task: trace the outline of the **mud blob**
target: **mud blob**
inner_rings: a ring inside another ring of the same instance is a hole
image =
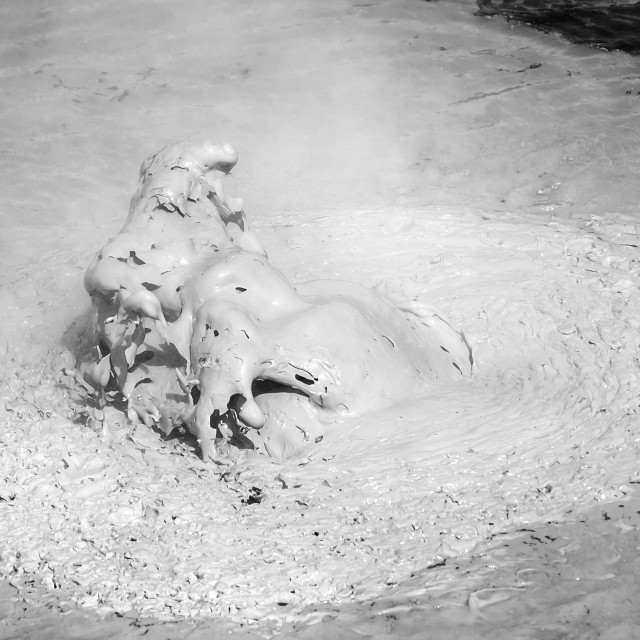
[[[103,402],[124,402],[130,419],[158,426],[167,434],[182,425],[197,437],[204,458],[222,461],[221,447],[256,448],[280,459],[321,442],[327,425],[390,407],[404,400],[436,392],[438,385],[452,383],[471,374],[471,357],[465,341],[437,314],[408,303],[400,305],[353,282],[317,281],[294,286],[271,265],[261,244],[248,227],[241,200],[225,194],[222,179],[238,161],[235,148],[204,143],[182,143],[165,148],[142,164],[139,184],[123,229],[99,252],[85,274],[85,286],[95,306],[96,339],[95,356],[83,364],[84,377]]]

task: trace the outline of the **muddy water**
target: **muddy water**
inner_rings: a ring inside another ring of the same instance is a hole
[[[475,19],[470,2],[341,2],[329,4],[231,3],[33,3],[1,7],[2,265],[2,415],[0,509],[3,634],[7,637],[111,637],[131,635],[193,637],[224,629],[236,634],[357,637],[423,634],[427,619],[434,637],[633,637],[637,619],[637,510],[638,312],[638,113],[640,82],[637,58],[581,47],[501,21]],[[437,308],[465,335],[474,353],[472,381],[394,408],[329,436],[310,457],[276,465],[260,456],[246,456],[225,476],[197,459],[195,442],[129,426],[114,408],[107,431],[95,427],[73,376],[74,359],[88,343],[82,275],[95,252],[122,224],[141,160],[165,144],[191,135],[232,142],[241,154],[231,190],[245,199],[247,215],[274,263],[294,282],[323,277],[346,277]]]

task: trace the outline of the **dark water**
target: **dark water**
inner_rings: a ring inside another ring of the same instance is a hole
[[[509,20],[516,20],[547,32],[559,33],[574,43],[591,45],[608,50],[621,50],[636,55],[640,54],[640,2],[612,4],[601,0],[565,0],[555,1],[531,0],[478,0],[478,15],[485,17],[500,15]]]

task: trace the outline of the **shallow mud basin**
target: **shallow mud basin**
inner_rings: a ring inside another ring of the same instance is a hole
[[[4,178],[0,403],[1,637],[202,637],[223,631],[237,637],[384,637],[420,635],[428,623],[433,637],[633,637],[637,633],[638,459],[638,203],[637,58],[578,46],[498,20],[474,17],[475,6],[461,2],[342,3],[327,7],[305,2],[286,9],[278,4],[195,3],[188,14],[170,2],[3,7],[2,174]],[[165,145],[190,137],[235,144],[240,160],[228,179],[229,192],[243,197],[250,227],[274,266],[296,288],[311,280],[340,279],[438,313],[471,350],[472,372],[453,384],[422,388],[393,403],[342,420],[298,454],[278,460],[258,450],[230,448],[226,466],[203,460],[197,437],[178,427],[169,434],[128,414],[126,402],[99,404],[82,382],[81,364],[96,342],[83,277],[97,252],[121,230],[140,161]]]

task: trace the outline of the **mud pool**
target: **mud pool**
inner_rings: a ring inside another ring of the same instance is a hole
[[[638,601],[638,401],[639,139],[640,61],[630,55],[585,47],[496,18],[480,19],[469,2],[312,3],[156,2],[58,2],[0,7],[2,225],[0,350],[1,356],[0,627],[0,638],[81,637],[203,638],[224,630],[232,637],[422,637],[427,623],[432,637],[630,638],[639,633]],[[244,455],[224,473],[200,459],[195,439],[130,423],[116,405],[98,422],[74,368],[92,340],[83,274],[96,253],[122,226],[141,160],[166,144],[192,136],[235,145],[241,159],[229,179],[230,192],[242,196],[253,229],[274,264],[293,283],[325,278],[343,278],[437,310],[464,336],[473,354],[473,375],[457,385],[377,412],[322,440],[306,456],[278,462],[261,455]]]

